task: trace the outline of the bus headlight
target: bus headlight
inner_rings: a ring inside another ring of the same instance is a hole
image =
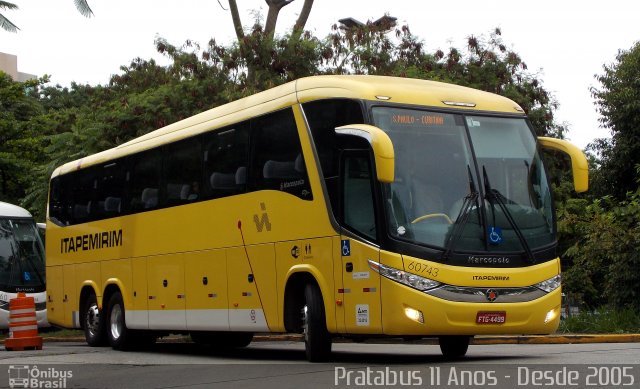
[[[379,263],[369,259],[368,261],[370,268],[384,277],[408,286],[421,291],[426,291],[442,285],[440,283],[420,276],[390,267],[385,266]]]
[[[547,280],[546,280],[534,285],[536,287],[548,293],[560,287],[561,283],[561,275],[557,275]]]

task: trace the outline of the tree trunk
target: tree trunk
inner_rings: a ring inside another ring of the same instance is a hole
[[[305,0],[303,7],[299,16],[294,26],[293,31],[294,33],[303,31],[311,11],[313,4],[313,0]]]
[[[265,23],[265,27],[264,34],[265,32],[265,37],[272,38],[274,34],[277,20],[280,10],[285,6],[289,4],[295,0],[265,0],[265,1],[269,7],[267,18]]]
[[[234,25],[234,27],[239,44],[242,39],[244,38],[244,34],[242,25],[237,5],[236,0],[229,0],[229,5],[232,16],[232,20]]]

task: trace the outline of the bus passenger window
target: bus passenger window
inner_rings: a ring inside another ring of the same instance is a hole
[[[246,169],[249,151],[249,123],[239,123],[233,126],[221,129],[205,135],[204,140],[205,189],[204,194],[205,198],[211,199],[229,196],[245,192],[246,186]]]
[[[114,162],[110,162],[98,170],[98,179],[97,202],[95,202],[96,212],[100,212],[100,218],[108,218],[117,216],[123,213],[122,200],[125,194],[128,183],[127,180],[127,172],[124,158]]]
[[[159,203],[160,169],[162,165],[161,154],[159,149],[148,150],[134,156],[132,163],[133,167],[131,172],[129,197],[130,209],[134,212],[143,211],[153,209],[158,207]]]
[[[297,129],[291,109],[286,109],[255,119],[252,123],[253,136],[252,161],[252,176],[251,189],[256,190],[270,189],[289,193],[305,200],[312,200],[312,195]]]
[[[199,188],[202,177],[201,141],[199,137],[195,137],[165,146],[164,151],[164,165],[163,176],[166,183],[166,206],[172,206],[182,204],[198,200],[199,196]]]

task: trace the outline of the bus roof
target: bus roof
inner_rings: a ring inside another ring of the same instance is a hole
[[[18,206],[8,203],[4,202],[0,202],[0,218],[11,217],[27,218],[31,218],[33,216],[26,210]]]
[[[358,75],[326,75],[302,78],[211,109],[151,132],[108,150],[62,165],[54,171],[52,177],[165,144],[217,128],[229,125],[298,103],[329,98],[347,98],[445,108],[457,108],[475,112],[501,112],[509,114],[523,114],[522,109],[513,101],[505,97],[471,88],[440,82],[416,79],[382,76]]]

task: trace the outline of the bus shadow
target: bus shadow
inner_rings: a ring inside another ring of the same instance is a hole
[[[164,354],[226,359],[225,364],[231,359],[240,364],[250,362],[263,362],[267,364],[272,361],[298,363],[306,361],[305,352],[303,348],[292,346],[296,343],[289,343],[290,348],[281,344],[267,345],[257,341],[246,348],[234,349],[216,349],[212,347],[199,345],[194,343],[160,343],[141,351],[147,353]],[[437,348],[431,349],[425,346],[424,353],[415,353],[415,348],[409,353],[396,352],[392,350],[381,352],[360,347],[356,350],[344,350],[344,346],[339,350],[334,350],[327,362],[337,364],[394,365],[417,365],[432,364],[471,363],[475,364],[490,363],[513,360],[513,355],[502,356],[498,355],[473,355],[473,346],[471,347],[468,355],[462,359],[456,360],[451,360],[442,356]],[[537,358],[534,356],[525,356],[519,355],[517,359]]]

